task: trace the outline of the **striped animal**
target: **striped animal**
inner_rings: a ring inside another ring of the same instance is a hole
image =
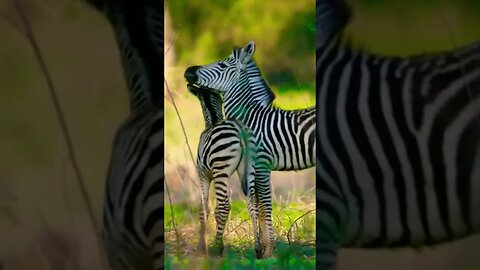
[[[330,269],[334,267],[337,252],[340,247],[359,247],[364,248],[432,245],[449,241],[480,232],[480,42],[448,52],[407,57],[386,57],[355,49],[343,42],[341,32],[348,22],[351,12],[342,0],[317,0],[317,68],[316,73],[317,131],[317,269]]]
[[[164,148],[163,139],[164,120],[163,113],[163,81],[158,73],[163,67],[163,16],[164,8],[163,1],[140,0],[136,1],[120,0],[86,0],[107,18],[113,29],[119,50],[129,94],[130,114],[116,132],[112,150],[106,185],[103,216],[103,232],[108,261],[112,270],[164,269],[164,182],[163,159]]]
[[[253,59],[253,55],[255,51],[255,42],[249,42],[242,48],[235,48],[229,58],[204,66],[191,66],[185,72],[185,77],[189,84],[200,87],[204,91],[217,91],[223,95],[226,119],[238,120],[251,129],[255,136],[259,146],[258,153],[258,160],[256,168],[256,190],[259,198],[258,205],[260,224],[264,224],[262,219],[265,218],[267,228],[260,227],[260,232],[273,246],[273,232],[269,229],[271,222],[271,194],[270,171],[275,170],[280,171],[305,169],[313,166],[315,162],[315,107],[298,110],[283,110],[272,105],[275,96],[263,78],[259,68]],[[267,249],[263,257],[269,257],[273,249]]]
[[[197,171],[200,178],[200,185],[202,194],[199,214],[200,222],[200,233],[199,250],[205,254],[206,242],[205,237],[206,219],[209,213],[208,206],[209,188],[212,181],[215,186],[216,201],[215,216],[217,229],[215,240],[215,246],[219,249],[220,255],[223,251],[223,235],[230,211],[230,205],[227,179],[237,170],[243,192],[247,199],[247,207],[252,220],[257,256],[261,256],[263,247],[261,245],[258,232],[257,208],[255,184],[256,141],[251,131],[238,121],[223,119],[222,106],[222,98],[218,93],[207,91],[201,91],[196,87],[189,85],[188,90],[198,98],[201,104],[206,129],[201,133],[197,156]]]

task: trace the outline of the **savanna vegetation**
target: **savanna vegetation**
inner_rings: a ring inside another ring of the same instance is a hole
[[[165,122],[166,160],[165,164],[166,180],[170,193],[166,193],[166,269],[272,269],[314,269],[315,259],[314,169],[310,169],[302,172],[276,173],[272,175],[274,194],[274,224],[277,248],[273,257],[266,260],[255,260],[252,226],[236,175],[229,183],[233,198],[232,209],[225,235],[226,248],[222,260],[213,255],[206,259],[195,254],[198,241],[198,216],[200,197],[196,173],[190,150],[195,158],[200,133],[204,128],[200,104],[196,98],[187,92],[183,73],[188,66],[205,64],[227,57],[234,46],[243,46],[248,40],[254,40],[257,45],[255,57],[269,83],[277,94],[276,105],[288,109],[296,109],[314,105],[315,33],[315,1],[283,2],[242,0],[233,2],[211,1],[207,3],[199,1],[174,1],[168,3],[169,21],[167,25],[166,42],[167,58],[171,57],[166,67]],[[213,213],[209,217],[208,244],[212,245],[215,231]],[[211,195],[211,205],[215,205],[213,189]],[[179,119],[184,123],[185,138]],[[180,113],[175,113],[174,103]]]

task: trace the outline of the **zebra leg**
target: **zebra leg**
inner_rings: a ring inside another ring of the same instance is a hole
[[[152,251],[153,257],[153,261],[154,269],[157,270],[164,269],[164,238],[163,234],[159,236],[154,240]]]
[[[337,254],[337,249],[335,245],[328,244],[326,243],[322,243],[322,241],[317,240],[316,250],[317,266],[317,270],[333,270],[335,269],[335,265]]]
[[[255,244],[255,250],[257,254],[261,251],[261,245],[258,226],[258,209],[257,194],[255,190],[255,176],[256,150],[255,141],[251,138],[255,138],[251,134],[243,133],[242,135],[242,139],[246,139],[244,143],[243,148],[244,154],[237,169],[243,192],[247,199],[247,207],[250,217],[252,221],[253,232]]]
[[[201,201],[199,209],[199,218],[200,224],[199,235],[198,252],[204,255],[207,255],[206,250],[206,220],[208,219],[209,211],[208,203],[210,183],[210,179],[204,175],[199,172],[200,179],[201,195]]]
[[[255,176],[253,166],[253,164],[246,164],[240,163],[239,169],[245,166],[252,166],[251,174],[248,170],[245,172],[238,170],[239,179],[244,179],[248,184],[248,193],[244,195],[247,197],[247,209],[249,213],[250,217],[252,221],[254,238],[255,242],[255,250],[257,254],[261,251],[261,245],[259,232],[258,225],[258,208],[257,195],[255,191]]]
[[[318,190],[317,190],[316,207],[317,207],[316,214],[316,225],[317,229],[316,236],[317,237],[316,244],[317,269],[327,270],[331,270],[335,269],[335,266],[338,248],[340,247],[340,243],[344,242],[345,237],[347,233],[346,224],[348,224],[348,219],[342,214],[347,212],[346,207],[340,198],[337,200],[326,202],[322,197],[318,196]],[[327,211],[326,205],[331,205],[335,202],[336,206],[334,211],[340,216],[336,218],[330,214],[331,210]],[[321,179],[317,179],[317,188],[319,183],[321,183]]]
[[[264,171],[256,173],[256,184],[255,188],[257,192],[258,202],[258,212],[259,232],[262,244],[261,252],[259,254],[257,251],[257,258],[267,258],[271,256],[273,252],[274,248],[274,234],[272,218],[272,201],[271,197],[270,174],[270,170],[264,170]]]
[[[223,240],[223,236],[226,224],[228,220],[229,215],[231,206],[230,204],[228,191],[227,187],[228,175],[226,174],[222,174],[214,178],[215,183],[216,201],[215,215],[216,223],[216,228],[215,245],[218,249],[220,256],[223,252],[224,246]]]
[[[262,250],[258,225],[258,204],[255,192],[251,190],[248,199],[247,208],[252,221],[254,238],[255,242],[255,250],[257,254]]]

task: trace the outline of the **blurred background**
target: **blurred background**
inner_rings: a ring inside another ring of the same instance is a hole
[[[66,148],[45,82],[29,43],[14,25],[20,21],[11,0],[0,0],[0,264],[6,269],[101,269],[94,236],[68,158]],[[166,63],[165,78],[180,112],[194,157],[203,122],[199,102],[187,93],[182,74],[186,67],[196,64],[204,64],[227,56],[233,45],[241,46],[250,39],[257,42],[256,59],[277,96],[275,104],[283,108],[296,108],[314,105],[314,72],[313,33],[313,1],[282,1],[270,6],[262,1],[203,1],[167,1],[165,35]],[[128,113],[127,93],[113,34],[107,22],[101,15],[78,0],[23,0],[25,12],[31,23],[40,48],[53,78],[73,140],[74,146],[98,220],[101,215],[105,177],[114,132]],[[416,1],[394,0],[349,0],[355,14],[347,32],[355,45],[373,52],[389,55],[407,55],[451,49],[480,39],[480,2],[476,0],[434,0]],[[340,255],[340,269],[480,269],[480,236],[429,249],[384,251],[343,250]],[[166,151],[165,171],[174,206],[197,202],[193,166],[177,115],[174,110],[169,92],[165,92],[165,131]],[[295,202],[294,208],[311,208],[309,191],[314,192],[314,170],[297,173],[275,173],[273,179],[276,201]],[[231,181],[234,194],[239,199],[237,181]]]

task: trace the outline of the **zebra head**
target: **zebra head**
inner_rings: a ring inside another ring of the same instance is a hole
[[[197,87],[217,92],[224,95],[231,89],[236,88],[235,86],[242,82],[245,83],[248,78],[247,67],[256,65],[253,60],[253,55],[255,51],[255,42],[250,41],[242,48],[234,48],[232,52],[228,58],[203,66],[192,66],[186,69],[184,76],[189,85],[194,85]]]

